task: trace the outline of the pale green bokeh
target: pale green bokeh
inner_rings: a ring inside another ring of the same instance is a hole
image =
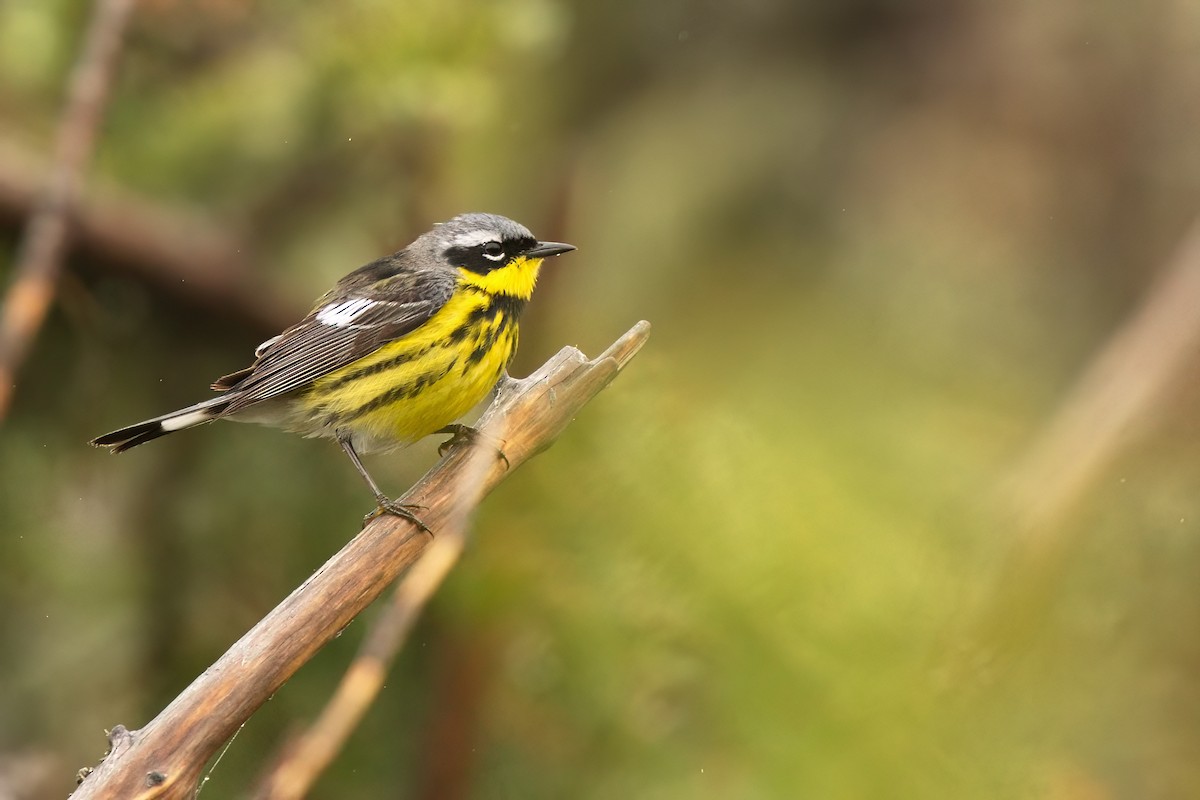
[[[428,223],[471,208],[505,213],[581,249],[549,264],[528,316],[515,372],[527,372],[566,343],[594,354],[642,317],[655,325],[649,345],[548,451],[514,474],[481,509],[472,546],[399,661],[382,698],[313,797],[387,797],[429,790],[431,731],[467,706],[452,756],[475,797],[996,798],[1188,797],[1197,793],[1200,518],[1196,379],[1190,372],[1053,534],[1066,544],[1040,581],[1004,573],[1016,534],[997,490],[1079,373],[1136,303],[1200,202],[1200,165],[1186,131],[1196,130],[1194,8],[1169,0],[1135,11],[1118,5],[926,3],[910,13],[896,3],[602,6],[566,2],[238,4],[142,3],[125,55],[94,177],[171,206],[188,206],[254,246],[260,279],[299,310],[348,269],[404,243]],[[62,763],[60,797],[74,769],[99,757],[102,727],[142,724],[352,534],[371,501],[335,446],[249,426],[213,425],[112,459],[83,443],[106,429],[194,401],[268,334],[76,258],[0,435],[0,753],[49,753]],[[0,4],[0,111],[6,137],[46,142],[85,11],[81,2]],[[316,714],[367,625],[357,621],[253,718],[205,789],[217,797],[242,794],[287,729]],[[387,487],[408,486],[436,457],[429,443],[369,462]]]

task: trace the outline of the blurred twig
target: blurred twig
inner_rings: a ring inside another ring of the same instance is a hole
[[[286,745],[277,764],[270,772],[256,796],[262,800],[298,800],[304,797],[339,752],[382,688],[387,672],[420,613],[457,562],[465,546],[470,515],[480,500],[484,479],[497,456],[486,443],[476,448],[461,473],[459,493],[447,515],[445,526],[397,587],[390,603],[368,631],[358,654],[316,722],[304,733]],[[498,443],[504,442],[507,435],[506,419],[502,417],[488,426],[489,434]]]
[[[1007,560],[981,594],[967,621],[971,629],[964,637],[955,637],[951,655],[954,674],[972,673],[1037,630],[1064,557],[1074,540],[1073,528],[1064,524],[1070,511],[1139,432],[1151,424],[1174,383],[1200,344],[1200,225],[1199,217],[1140,305],[1100,349],[1052,417],[1000,485],[999,506],[1013,537]]]
[[[1041,561],[1056,549],[1063,534],[1059,522],[1143,426],[1153,421],[1175,379],[1200,347],[1200,220],[1198,218],[1139,306],[1098,352],[1038,437],[1012,470],[1003,491],[1017,514],[1018,547],[1025,561]]]
[[[76,791],[75,800],[102,798],[191,798],[204,766],[217,750],[281,685],[376,598],[426,549],[430,539],[405,520],[384,516],[369,525],[223,655],[143,729],[131,731],[119,725],[110,732],[111,751]],[[497,425],[504,424],[504,450],[509,467],[497,458],[490,458],[480,487],[467,493],[472,503],[483,497],[514,469],[552,443],[584,405],[615,377],[647,340],[650,326],[643,321],[628,331],[604,353],[589,362],[576,348],[565,348],[528,378],[507,383],[481,423],[483,434],[495,440]],[[433,530],[449,530],[462,505],[463,480],[472,448],[452,452],[402,498],[402,502],[423,506],[422,517]],[[434,572],[438,562],[434,560],[427,569]]]
[[[239,320],[263,335],[289,326],[303,310],[287,307],[274,299],[277,293],[261,290],[255,278],[255,261],[250,245],[218,227],[204,217],[123,192],[93,186],[77,202],[73,217],[72,243],[93,263],[143,282],[187,305],[199,306],[223,318]],[[37,205],[47,167],[26,149],[0,139],[0,221],[9,225],[27,217]]]
[[[77,200],[83,173],[91,157],[110,88],[126,25],[134,0],[97,0],[82,51],[72,71],[68,99],[60,120],[57,136],[55,166],[38,205],[26,227],[16,264],[14,282],[6,295],[0,315],[0,419],[6,414],[15,385],[15,376],[29,351],[53,298],[68,234],[69,217]]]

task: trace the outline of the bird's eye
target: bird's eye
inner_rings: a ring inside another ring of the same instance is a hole
[[[504,256],[504,250],[501,244],[495,241],[486,243],[482,248],[482,252],[485,257],[491,260],[501,260]]]

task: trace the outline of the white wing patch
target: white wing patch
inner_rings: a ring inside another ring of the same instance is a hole
[[[356,318],[373,306],[377,305],[377,301],[364,298],[358,298],[325,305],[317,314],[315,319],[322,324],[338,327],[345,327],[351,325]]]

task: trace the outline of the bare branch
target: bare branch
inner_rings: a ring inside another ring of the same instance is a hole
[[[394,581],[426,549],[430,539],[405,520],[382,516],[370,524],[241,639],[144,728],[132,732],[119,725],[110,734],[111,752],[74,793],[76,800],[104,798],[186,798],[193,794],[203,766],[216,751],[280,686]],[[649,338],[649,324],[641,321],[598,357],[590,362],[575,348],[565,348],[529,378],[507,383],[481,423],[481,432],[494,440],[499,425],[505,425],[503,449],[508,465],[492,453],[477,495],[482,498],[519,465],[551,445],[578,411],[611,381]],[[472,448],[453,451],[403,497],[401,502],[423,506],[422,518],[433,530],[448,530],[453,525]]]
[[[17,260],[14,283],[8,291],[0,317],[0,419],[4,416],[10,403],[17,371],[26,357],[52,301],[68,234],[69,217],[77,200],[83,172],[91,158],[127,22],[134,0],[98,0],[87,34],[86,42],[72,73],[68,100],[59,123],[55,168],[37,209],[28,223]]]
[[[277,763],[256,795],[263,800],[301,800],[339,752],[382,688],[387,672],[421,612],[449,574],[465,548],[470,515],[479,502],[484,479],[496,456],[486,442],[476,446],[463,472],[461,490],[448,517],[447,526],[429,546],[398,586],[389,605],[375,621],[366,635],[360,650],[331,699],[310,729],[285,746]],[[507,421],[500,417],[488,428],[499,443],[507,436]]]

